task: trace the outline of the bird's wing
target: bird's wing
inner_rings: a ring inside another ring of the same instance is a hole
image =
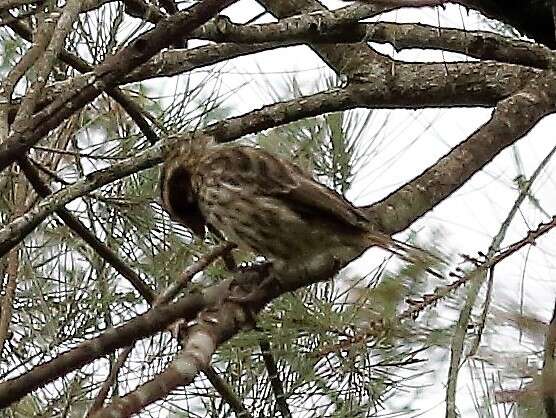
[[[275,156],[261,149],[250,147],[236,147],[222,148],[221,158],[226,155],[228,164],[232,164],[234,169],[230,167],[222,173],[224,182],[238,185],[238,180],[254,193],[261,196],[277,197],[295,211],[302,212],[304,216],[318,215],[327,217],[331,221],[349,225],[358,229],[366,230],[368,220],[363,213],[339,194],[314,180],[298,166],[284,159]],[[240,173],[241,179],[228,177],[225,173]]]
[[[299,206],[305,207],[310,211],[317,211],[333,220],[350,225],[359,229],[365,229],[364,225],[368,223],[368,220],[363,213],[349,202],[342,196],[333,190],[317,182],[304,173],[301,172],[292,174],[293,186],[284,194],[284,199],[291,202],[293,207]]]

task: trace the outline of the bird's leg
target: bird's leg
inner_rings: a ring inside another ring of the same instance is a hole
[[[261,266],[264,270],[260,271],[259,276],[262,280],[257,284],[245,290],[246,294],[241,296],[231,295],[226,299],[237,303],[257,306],[262,304],[272,295],[282,294],[289,290],[292,291],[299,287],[299,283],[313,283],[320,280],[324,277],[333,277],[343,266],[342,257],[325,252],[312,260],[308,263],[297,260],[275,260],[271,263],[266,263]],[[236,285],[242,287],[236,281]]]
[[[243,295],[231,295],[226,299],[232,302],[240,304],[255,305],[259,305],[264,303],[263,301],[268,298],[268,294],[277,292],[281,293],[281,285],[279,279],[273,274],[271,274],[273,264],[268,262],[260,265],[248,267],[249,268],[258,270],[258,276],[261,280],[247,289],[240,283],[234,280],[230,283],[230,288],[238,287],[247,293]]]

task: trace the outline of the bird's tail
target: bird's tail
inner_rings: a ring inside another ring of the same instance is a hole
[[[396,239],[386,234],[375,232],[369,232],[367,235],[369,246],[378,246],[408,262],[414,264],[422,265],[426,271],[431,274],[438,277],[443,277],[441,274],[434,270],[429,266],[445,262],[442,258],[436,255],[431,252],[419,247]]]

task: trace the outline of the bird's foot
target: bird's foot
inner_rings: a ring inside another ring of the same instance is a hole
[[[233,280],[230,284],[230,290],[235,293],[227,297],[228,301],[244,305],[248,305],[252,307],[263,306],[269,299],[272,294],[281,289],[280,282],[274,275],[270,274],[270,263],[266,263],[261,265],[250,267],[256,269],[258,277],[263,279],[251,286],[246,286]]]

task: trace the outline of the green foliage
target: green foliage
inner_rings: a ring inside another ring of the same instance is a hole
[[[367,158],[365,154],[368,146],[368,133],[364,131],[364,127],[367,123],[372,112],[368,112],[364,115],[355,111],[331,113],[291,123],[257,135],[256,142],[265,149],[290,159],[308,171],[313,173],[319,180],[343,194],[350,188],[355,174],[355,168],[362,158]],[[273,101],[279,101],[291,96],[298,97],[304,95],[295,77],[286,81],[286,90],[282,92],[272,90],[271,97]],[[320,81],[327,89],[337,83],[333,77],[327,77]]]

